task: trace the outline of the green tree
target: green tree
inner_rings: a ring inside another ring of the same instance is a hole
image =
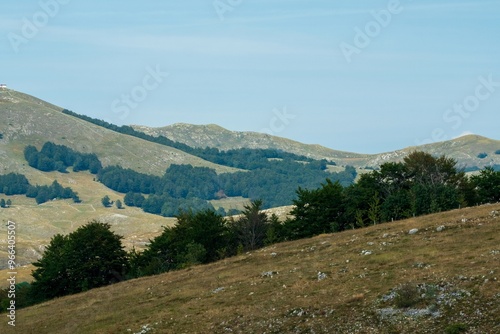
[[[108,195],[105,195],[101,200],[102,205],[105,207],[111,207],[112,203]]]
[[[51,239],[50,243],[40,260],[34,263],[35,269],[32,273],[35,280],[32,285],[31,294],[36,300],[40,301],[56,297],[79,292],[113,283],[122,280],[127,270],[127,258],[121,242],[122,237],[117,235],[110,231],[110,225],[92,221],[67,236],[57,235]]]
[[[131,269],[131,275],[134,277],[156,274],[176,269],[182,268],[199,263],[207,263],[215,261],[226,256],[229,239],[227,224],[226,220],[212,209],[207,209],[195,213],[192,211],[183,211],[177,216],[178,222],[175,226],[165,228],[162,234],[152,240],[149,246],[141,253],[134,251],[129,254]]]
[[[234,221],[233,226],[238,242],[242,244],[245,251],[253,250],[264,246],[265,241],[269,225],[269,220],[266,213],[261,211],[263,203],[262,200],[255,200],[249,205],[245,205],[241,217],[240,217]]]
[[[479,203],[495,203],[500,201],[500,171],[496,171],[491,167],[486,167],[477,175],[472,176],[471,181],[477,191],[478,199]]]
[[[0,199],[0,208],[5,208],[6,207],[6,203],[4,199],[2,199],[4,198]]]
[[[314,236],[323,233],[327,233],[345,230],[344,218],[345,209],[343,188],[338,181],[334,183],[327,178],[327,182],[318,189],[310,190],[299,188],[297,191],[297,198],[293,202],[295,206],[291,213],[295,218],[286,222],[286,226],[290,239],[296,239]]]
[[[12,203],[11,199],[7,199],[6,203],[6,207],[9,207],[13,204]]]
[[[123,209],[123,206],[121,200],[117,199],[119,200],[116,200],[115,204],[118,210],[119,209]]]

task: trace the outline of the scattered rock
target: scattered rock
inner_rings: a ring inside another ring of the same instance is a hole
[[[442,232],[445,228],[445,226],[443,225],[439,226],[436,228],[437,233],[438,232]]]
[[[317,277],[319,282],[320,281],[321,281],[327,278],[327,274],[322,272],[318,272]]]
[[[494,210],[490,212],[490,216],[494,218],[498,216],[499,214],[500,213],[496,210]]]
[[[276,254],[278,253],[274,252],[270,254],[272,257],[276,257],[278,255]]]
[[[361,253],[361,255],[369,255],[373,254],[373,252],[368,250],[362,250]]]
[[[261,277],[266,278],[271,278],[275,275],[280,274],[276,271],[269,271],[261,273]]]
[[[416,234],[419,230],[415,228],[413,229],[412,229],[408,232],[411,236],[412,235]]]
[[[213,294],[216,294],[225,290],[225,287],[219,287],[213,290],[212,291]]]

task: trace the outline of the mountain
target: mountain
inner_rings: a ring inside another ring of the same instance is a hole
[[[500,243],[499,204],[494,204],[442,213],[307,239],[279,244],[211,264],[125,282],[54,300],[18,311],[16,328],[9,328],[6,321],[0,322],[0,332],[47,333],[333,333],[500,333],[500,290],[498,264],[500,260]]]
[[[63,109],[28,95],[8,89],[0,91],[0,133],[4,134],[0,144],[0,171],[5,172],[13,171],[26,172],[23,150],[26,145],[34,145],[39,147],[48,141],[67,146],[78,151],[86,153],[96,153],[104,165],[120,165],[125,168],[129,168],[148,174],[162,175],[170,164],[189,164],[196,166],[212,168],[219,172],[235,171],[235,169],[211,163],[174,148],[149,142],[138,138],[123,135],[61,113]]]
[[[76,204],[68,200],[52,201],[37,206],[33,199],[22,196],[11,196],[12,208],[0,211],[0,220],[5,223],[10,219],[19,223],[18,258],[19,264],[26,265],[39,258],[50,238],[57,233],[67,234],[88,221],[95,219],[111,223],[114,230],[124,236],[124,244],[129,248],[134,247],[141,248],[153,237],[159,234],[163,226],[174,224],[175,220],[145,213],[140,208],[128,207],[121,210],[114,207],[105,209],[101,203],[101,197],[108,196],[113,200],[119,199],[123,202],[123,193],[116,192],[95,181],[95,176],[86,172],[75,173],[71,171],[67,174],[56,172],[44,173],[27,165],[22,152],[27,145],[41,146],[48,141],[67,146],[81,152],[96,153],[105,166],[115,164],[147,174],[162,175],[170,164],[187,164],[215,169],[218,173],[233,172],[238,169],[213,163],[175,148],[109,130],[61,112],[62,108],[28,95],[8,89],[1,89],[0,94],[0,174],[15,172],[25,175],[31,184],[49,185],[56,179],[63,187],[70,187],[78,193],[84,203]],[[410,148],[382,154],[368,155],[336,151],[317,145],[307,145],[283,138],[256,133],[230,131],[215,125],[200,126],[183,124],[178,124],[160,128],[134,127],[154,136],[162,135],[179,142],[194,146],[212,146],[225,150],[235,148],[271,148],[319,159],[331,159],[339,165],[355,165],[361,173],[365,167],[377,168],[383,162],[400,160],[410,151],[420,149],[436,154],[445,154],[458,160],[461,165],[470,167],[500,164],[500,155],[494,153],[500,148],[500,142],[477,136],[468,136],[445,142]],[[248,199],[240,197],[220,199],[212,204],[228,209],[233,208],[241,209]],[[0,268],[6,268],[6,249],[0,249]],[[329,170],[342,171],[342,167],[327,166]],[[487,153],[486,157],[479,159],[478,153]]]
[[[70,187],[78,193],[83,202],[79,205],[69,200],[51,201],[37,206],[35,201],[24,196],[9,196],[14,204],[8,209],[0,209],[1,233],[0,241],[6,236],[6,222],[11,220],[17,223],[17,260],[20,265],[26,265],[38,259],[52,236],[58,233],[67,234],[89,221],[95,219],[110,223],[115,231],[124,237],[124,243],[128,248],[135,247],[141,249],[150,239],[162,232],[162,226],[167,226],[175,223],[175,219],[149,214],[138,208],[130,207],[120,210],[115,207],[105,209],[101,203],[101,198],[107,195],[113,200],[119,199],[123,202],[123,194],[111,190],[95,180],[95,176],[87,172],[74,173],[42,172],[29,166],[25,160],[22,150],[28,145],[34,145],[39,148],[48,141],[67,146],[78,151],[97,154],[105,166],[117,164],[140,172],[158,175],[162,175],[170,164],[191,164],[195,166],[212,168],[219,172],[231,172],[237,169],[215,164],[173,148],[117,133],[64,114],[61,108],[31,96],[8,89],[0,89],[0,175],[13,172],[25,175],[31,184],[49,185],[56,179],[63,187]],[[0,269],[6,268],[7,258],[7,249],[3,247],[0,250]],[[2,193],[0,198],[7,198]]]
[[[480,168],[491,165],[500,165],[500,155],[495,153],[500,147],[500,141],[490,139],[476,135],[468,135],[451,140],[418,146],[414,146],[395,151],[376,154],[362,154],[335,150],[318,145],[310,145],[283,138],[255,132],[240,132],[227,130],[217,125],[195,125],[179,123],[163,127],[157,128],[135,125],[131,127],[137,130],[153,136],[164,136],[172,140],[187,144],[193,147],[213,147],[225,150],[243,148],[268,148],[281,150],[317,159],[327,159],[335,162],[339,165],[349,165],[359,168],[376,168],[386,162],[392,162],[401,161],[404,156],[415,150],[421,150],[436,155],[444,155],[457,159],[459,166],[471,168],[475,167]],[[482,158],[477,156],[482,153],[486,153],[488,157]]]

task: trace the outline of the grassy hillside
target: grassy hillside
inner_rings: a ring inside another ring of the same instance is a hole
[[[52,236],[58,233],[67,234],[89,221],[95,219],[111,223],[114,230],[124,236],[124,244],[129,248],[133,246],[141,249],[147,241],[161,232],[161,226],[173,224],[175,220],[145,213],[137,208],[127,208],[120,210],[113,208],[106,209],[101,205],[100,199],[108,194],[112,200],[123,199],[123,195],[112,191],[94,180],[95,176],[85,172],[64,174],[58,173],[44,173],[28,166],[23,155],[24,148],[28,145],[35,145],[39,148],[47,141],[65,145],[81,152],[96,153],[104,165],[118,164],[141,172],[162,175],[171,163],[189,164],[213,168],[220,172],[234,171],[234,169],[214,164],[172,148],[113,132],[61,113],[61,108],[28,95],[11,90],[0,90],[0,132],[3,136],[0,140],[0,175],[12,172],[20,173],[26,176],[31,184],[48,185],[56,180],[65,187],[70,187],[78,193],[84,203],[76,205],[70,201],[55,201],[36,206],[35,200],[20,196],[10,196],[14,206],[8,209],[0,209],[0,269],[5,268],[7,259],[6,224],[8,220],[16,221],[18,228],[17,233],[18,261],[19,265],[27,265],[37,259]],[[4,271],[0,272],[1,286],[6,284]],[[0,198],[9,198],[0,193]]]
[[[161,234],[162,226],[167,226],[175,223],[176,219],[163,217],[145,213],[140,208],[126,207],[120,210],[115,207],[104,208],[100,199],[107,194],[114,201],[120,199],[123,203],[123,194],[112,191],[100,183],[93,181],[95,176],[86,172],[62,174],[57,172],[36,174],[39,182],[47,183],[56,180],[65,187],[70,187],[78,192],[83,201],[81,204],[76,204],[69,200],[62,200],[48,202],[38,206],[34,199],[30,199],[23,196],[10,196],[14,206],[7,209],[0,209],[0,269],[5,268],[7,263],[7,229],[6,224],[8,220],[16,222],[17,248],[17,260],[19,265],[26,265],[38,259],[54,234],[68,234],[89,221],[95,219],[112,224],[112,230],[124,237],[123,243],[129,249],[133,247],[142,249],[149,239]],[[0,272],[0,287],[4,286],[7,282],[3,279],[6,274],[5,270]],[[0,198],[8,198],[1,194]],[[28,275],[26,279],[30,280]]]
[[[31,174],[29,168],[24,166],[23,150],[26,145],[34,145],[40,147],[47,141],[51,141],[57,144],[62,144],[84,153],[96,153],[104,165],[111,165],[116,164],[148,174],[162,175],[170,164],[190,164],[194,166],[204,166],[212,168],[220,172],[227,172],[234,171],[234,169],[214,164],[173,148],[148,142],[137,138],[120,134],[61,113],[62,109],[28,95],[10,90],[0,90],[0,133],[4,134],[0,144],[0,172],[17,171],[26,174]]]
[[[15,331],[7,326],[7,320],[0,322],[0,332],[7,333],[274,333],[461,333],[461,327],[468,333],[500,333],[500,219],[498,213],[500,205],[496,204],[443,213],[281,244],[212,264],[130,281],[72,296],[61,298],[36,306],[18,311]],[[415,234],[409,234],[410,229],[419,229]]]
[[[474,135],[469,135],[452,140],[415,147],[410,147],[396,151],[377,154],[361,154],[334,150],[318,145],[308,145],[283,138],[255,132],[237,132],[228,130],[216,125],[203,125],[176,124],[159,128],[152,128],[144,126],[132,126],[137,130],[155,136],[162,135],[172,140],[181,142],[194,147],[214,147],[224,150],[246,147],[253,148],[269,148],[278,149],[318,159],[328,159],[334,161],[339,165],[351,165],[357,167],[377,167],[386,162],[392,162],[399,161],[411,151],[420,150],[436,155],[446,155],[457,160],[461,166],[477,166],[481,168],[488,165],[500,164],[500,155],[494,153],[500,149],[500,141]],[[481,159],[476,156],[481,153],[487,153],[488,157]]]

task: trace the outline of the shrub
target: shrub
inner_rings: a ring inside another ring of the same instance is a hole
[[[500,149],[498,150],[497,151],[496,149],[495,154],[500,155]]]
[[[417,304],[420,302],[420,297],[419,292],[417,286],[409,283],[406,283],[396,290],[395,305],[399,308],[408,308]]]
[[[483,159],[487,157],[488,155],[488,154],[484,152],[479,154],[476,156],[480,159]]]
[[[467,331],[468,327],[468,326],[462,323],[456,323],[458,324],[453,324],[446,327],[445,332],[447,334],[458,334]]]

